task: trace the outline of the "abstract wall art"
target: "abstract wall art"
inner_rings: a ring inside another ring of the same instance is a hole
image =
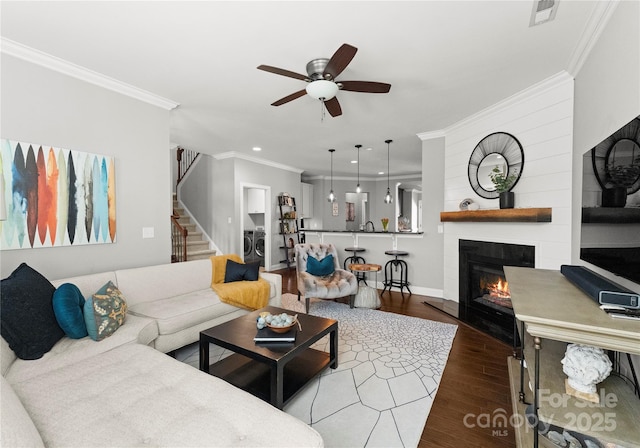
[[[6,211],[6,220],[0,222],[0,249],[5,250],[111,243],[116,241],[115,162],[113,157],[35,144],[2,139],[0,143],[0,180],[3,184],[0,190],[4,195]]]

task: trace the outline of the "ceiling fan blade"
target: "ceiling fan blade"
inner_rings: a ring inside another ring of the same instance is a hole
[[[332,117],[334,117],[342,115],[342,112],[341,107],[337,98],[338,97],[333,97],[332,99],[325,101],[324,102],[325,107]]]
[[[284,76],[285,76],[306,81],[310,81],[307,76],[300,74],[287,70],[271,66],[265,65],[259,65],[257,69]]]
[[[373,93],[388,93],[392,85],[386,83],[363,81],[341,81],[337,83],[342,85],[341,90],[358,92]]]
[[[326,78],[325,74],[329,74],[332,77],[329,79],[335,79],[347,66],[351,61],[357,52],[357,48],[345,43],[336,51],[327,64],[322,75]]]
[[[289,102],[303,96],[307,93],[306,90],[303,89],[287,96],[271,104],[273,106],[279,106]]]

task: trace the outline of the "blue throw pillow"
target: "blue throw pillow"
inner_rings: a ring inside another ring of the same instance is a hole
[[[69,283],[64,283],[57,288],[53,295],[53,308],[57,322],[69,338],[76,339],[80,339],[88,335],[86,325],[84,320],[83,311],[85,300],[80,290],[76,285]]]
[[[260,262],[248,263],[247,264],[234,262],[233,260],[227,260],[225,271],[224,283],[227,283],[246,280],[249,281],[257,281],[259,277],[259,272]]]
[[[99,341],[113,334],[124,322],[126,317],[127,305],[125,300],[121,293],[113,283],[109,281],[89,299],[87,299],[84,305],[84,317],[88,334],[93,340]]]
[[[310,255],[307,260],[307,272],[315,276],[327,276],[333,274],[335,269],[334,264],[334,259],[332,254],[329,254],[321,260],[318,260]]]
[[[0,332],[18,358],[32,360],[40,358],[52,348],[56,342],[64,336],[64,332],[57,323],[52,304],[52,299],[55,288],[45,277],[23,262],[11,275],[1,281],[0,290],[1,299],[0,304]]]

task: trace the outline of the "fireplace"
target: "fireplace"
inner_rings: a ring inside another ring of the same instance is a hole
[[[514,343],[514,314],[512,309],[508,284],[503,270],[503,266],[535,267],[535,246],[467,240],[459,240],[459,319],[475,328],[510,344]]]

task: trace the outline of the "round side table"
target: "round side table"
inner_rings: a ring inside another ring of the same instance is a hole
[[[381,301],[377,289],[369,286],[366,284],[360,286],[354,300],[354,307],[378,309],[381,305]],[[382,270],[382,266],[377,264],[361,263],[348,264],[349,270],[357,274],[359,273],[364,275],[368,272],[376,272],[376,286],[377,284],[377,273]]]

